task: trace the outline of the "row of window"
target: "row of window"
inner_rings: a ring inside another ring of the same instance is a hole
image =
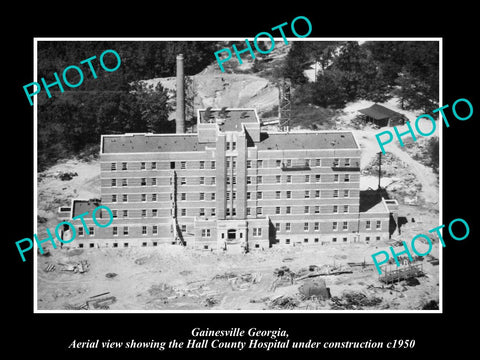
[[[303,230],[308,232],[311,228],[311,223],[307,222],[304,222],[303,226]],[[290,222],[286,222],[285,224],[284,222],[284,231],[289,232],[291,231],[291,224]],[[335,231],[339,230],[339,222],[335,221],[333,222],[332,223],[332,230]],[[320,229],[320,223],[318,222],[314,222],[313,225],[313,230],[315,231],[319,231]],[[348,230],[348,221],[343,221],[342,224],[342,230]],[[279,223],[275,223],[275,228],[277,232],[278,232],[282,231],[281,224]],[[381,220],[377,220],[376,223],[376,230],[380,230],[381,228]],[[369,220],[367,221],[366,222],[366,228],[367,230],[371,230],[371,221]]]
[[[341,193],[343,198],[350,198],[350,190],[346,189],[342,190],[334,189],[333,192],[333,198],[339,198]],[[320,198],[321,196],[320,190],[316,190],[312,191],[308,190],[305,190],[304,195],[304,199],[315,198]],[[216,196],[214,192],[208,193],[201,192],[197,194],[199,194],[197,199],[201,201],[209,199],[210,200],[215,200]],[[120,198],[117,194],[111,194],[111,202],[114,203],[118,202],[121,197],[123,203],[124,202],[128,202],[128,194],[124,194],[123,193]],[[256,199],[252,198],[252,193],[247,191],[246,196],[247,200],[263,200],[263,192],[256,192]],[[237,195],[236,191],[226,191],[226,200],[237,200]],[[285,199],[292,199],[292,191],[285,191]],[[187,193],[180,193],[180,201],[187,201]],[[140,194],[140,198],[141,202],[147,202],[147,194]],[[151,201],[157,201],[158,197],[157,194],[154,193],[150,195]],[[275,191],[275,199],[282,199],[280,191]],[[170,196],[170,200],[172,200],[172,196]],[[208,197],[205,195],[208,194]]]
[[[336,243],[339,242],[337,237],[332,237],[332,243]],[[290,244],[291,243],[291,239],[288,238],[284,240],[285,245],[286,244]],[[344,243],[348,242],[348,237],[344,237],[340,240]],[[307,238],[303,238],[303,243],[309,243],[311,239]],[[319,243],[319,238],[314,238],[313,241],[313,243]],[[382,238],[380,236],[376,236],[376,240],[378,241]],[[370,241],[370,237],[366,237],[365,240],[366,242]]]
[[[321,167],[322,165],[322,159],[315,158],[315,159],[275,159],[275,168],[290,167],[301,164],[307,167]],[[197,169],[216,169],[216,161],[205,161],[201,160],[199,161],[188,161],[189,165],[188,168]],[[351,167],[351,158],[344,158],[341,163],[339,158],[334,158],[332,162],[329,160],[323,159],[326,163],[323,165],[337,167],[341,165],[344,167]],[[267,160],[247,160],[246,164],[247,168],[252,168],[255,163],[256,168],[267,168],[269,163]],[[170,169],[187,169],[187,161],[170,161]],[[140,162],[140,170],[157,170],[157,162],[149,162],[147,167],[147,162]],[[236,168],[236,160],[226,160],[226,166]],[[121,162],[119,169],[124,170],[128,170],[128,162]],[[111,162],[111,171],[117,171],[117,162]],[[235,150],[235,148],[230,148],[227,142],[227,150]]]

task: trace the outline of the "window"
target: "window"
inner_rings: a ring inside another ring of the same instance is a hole
[[[371,229],[371,222],[372,221],[368,220],[366,222],[366,228],[367,230]]]
[[[199,192],[199,200],[205,200],[205,193],[201,192],[200,194]]]
[[[305,190],[304,197],[305,199],[309,199],[310,197],[310,191],[309,190]]]
[[[127,170],[127,162],[122,162],[122,170]]]
[[[156,178],[152,178],[151,180],[151,184],[152,186],[156,186],[157,182],[156,180],[158,180]]]
[[[343,242],[347,242],[347,237],[343,237]]]
[[[315,159],[315,166],[320,167],[321,165],[321,159]]]
[[[199,181],[200,185],[204,185],[205,183],[205,178],[204,177],[200,177]]]
[[[280,225],[280,223],[275,223],[275,228],[277,232],[279,232],[281,228]]]
[[[344,190],[344,194],[343,192],[344,196],[345,197],[349,197],[349,190]]]
[[[368,241],[366,242],[370,241],[370,237],[368,235],[365,239],[365,241]]]
[[[232,141],[232,151],[236,150],[236,142],[234,141]]]
[[[117,218],[117,210],[112,210],[112,212],[113,218]]]
[[[116,194],[112,194],[112,197],[111,202],[117,202],[117,195]]]
[[[181,177],[180,179],[180,183],[181,185],[185,185],[186,183],[186,178],[185,177]]]
[[[320,174],[316,174],[315,177],[315,182],[319,183],[320,181]]]
[[[338,229],[338,224],[337,222],[333,222],[332,225],[332,229],[333,231],[337,231]]]
[[[226,216],[229,217],[230,215],[230,208],[226,208]]]
[[[211,230],[209,229],[202,229],[201,234],[202,237],[210,237],[211,235]]]
[[[276,183],[281,183],[281,175],[276,175]]]
[[[124,245],[124,247],[128,247],[129,244],[126,242],[122,245]]]
[[[204,169],[205,167],[205,161],[200,161],[199,166],[200,169]]]
[[[307,214],[309,213],[309,206],[305,206],[304,209],[304,213]]]
[[[216,183],[216,178],[215,177],[211,177],[211,183],[210,181],[211,185],[215,185]]]
[[[145,170],[146,168],[146,163],[145,162],[141,162],[140,170],[141,168],[141,170]]]
[[[260,200],[261,200],[263,195],[262,196],[262,192],[258,191],[260,192],[257,192],[257,199]]]
[[[290,244],[290,239],[286,239],[285,242],[285,244]]]
[[[308,231],[309,229],[309,224],[310,223],[306,222],[304,224],[304,231]]]
[[[170,169],[175,169],[175,163],[176,162],[172,161],[170,163]]]
[[[251,215],[251,208],[249,207],[247,207],[246,212],[248,216]]]
[[[376,240],[379,241],[380,240],[380,236],[376,236]]]
[[[124,201],[122,202],[127,202],[128,200],[128,195],[127,194],[123,194],[122,200]]]
[[[152,217],[157,217],[158,215],[158,209],[152,209]]]
[[[128,184],[128,183],[127,179],[122,179],[122,186],[127,186]]]
[[[205,216],[205,208],[200,208],[199,211],[199,216]]]
[[[347,158],[343,161],[345,161],[345,165],[343,166],[347,167],[350,167],[350,160],[351,159]]]
[[[338,182],[339,180],[339,175],[338,174],[334,174],[334,182]]]
[[[334,190],[333,192],[333,196],[334,198],[338,198],[338,190]]]
[[[305,167],[310,167],[310,160],[309,159],[305,159]]]
[[[334,158],[333,163],[333,167],[338,167],[339,161],[339,159],[338,158]]]
[[[285,222],[285,231],[291,231],[291,223],[287,222],[286,224]]]
[[[319,214],[320,212],[320,206],[315,206],[314,211],[315,214]]]
[[[350,181],[350,177],[349,174],[345,174],[344,177],[344,182],[349,182]]]
[[[146,235],[147,233],[147,226],[142,226],[142,235]]]
[[[117,186],[117,184],[116,179],[111,179],[111,186],[113,187]]]
[[[142,209],[141,211],[141,215],[142,217],[146,217],[146,209]]]
[[[287,206],[286,209],[286,214],[291,214],[291,206]]]
[[[232,176],[232,184],[235,185],[236,183],[236,176]]]
[[[236,191],[232,191],[232,200],[236,200]]]
[[[187,231],[187,227],[186,224],[182,224],[181,227],[181,232],[184,233]]]
[[[113,237],[114,236],[118,236],[118,229],[117,227],[113,227],[112,230]]]
[[[315,198],[320,198],[320,190],[316,190],[315,193]]]
[[[262,215],[262,207],[257,207],[256,210],[256,214],[258,215]]]
[[[230,142],[227,141],[226,144],[226,150],[230,150]]]
[[[232,169],[235,170],[236,168],[236,160],[234,159],[232,159]]]
[[[332,237],[332,242],[337,242],[337,238],[335,236],[333,239]]]
[[[262,168],[263,166],[263,160],[257,160],[257,168]]]
[[[141,186],[145,186],[146,184],[146,178],[141,178]]]
[[[83,227],[78,227],[78,232],[79,236],[83,236],[84,235],[84,231]]]
[[[318,243],[319,242],[319,238],[315,238],[314,241],[314,243]]]
[[[186,161],[181,161],[180,163],[180,167],[181,169],[185,169],[186,167]]]
[[[280,191],[276,191],[275,193],[275,197],[276,199],[280,199],[281,197],[281,192]]]
[[[292,163],[292,160],[291,159],[287,159],[287,163],[286,161],[287,167],[291,167]]]
[[[230,193],[228,190],[226,193],[226,199],[227,201],[230,200]]]
[[[291,175],[287,175],[286,180],[287,183],[291,183],[292,181],[292,176]]]
[[[152,228],[152,234],[154,235],[158,234],[158,227],[157,225],[153,225]]]
[[[124,219],[126,217],[128,217],[128,210],[123,210],[123,215]]]
[[[349,209],[349,206],[348,205],[344,205],[343,207],[343,211],[344,213],[348,213]]]
[[[230,160],[226,160],[226,165],[227,169],[230,168]]]
[[[253,236],[257,236],[258,237],[262,236],[262,229],[260,228],[253,228]]]
[[[304,238],[304,243],[308,243],[308,238]]]
[[[146,201],[146,194],[141,194],[141,201],[144,202]]]
[[[275,214],[280,214],[281,212],[280,207],[276,207],[275,210]]]
[[[319,222],[315,222],[314,225],[314,229],[315,231],[319,231]]]
[[[251,199],[251,192],[247,192],[246,195],[246,199],[249,200]]]
[[[181,210],[181,216],[186,216],[186,210],[187,209],[183,208]]]
[[[155,165],[157,165],[156,162],[151,162],[151,169],[154,170],[158,167]]]
[[[124,226],[123,229],[123,235],[127,235],[129,234],[129,230],[128,226]]]
[[[348,230],[348,222],[346,221],[344,221],[342,227],[343,230]]]
[[[157,194],[152,194],[151,199],[153,201],[157,201]]]
[[[147,242],[142,242],[142,247],[146,247],[147,246]]]
[[[331,212],[335,213],[338,213],[338,205],[333,205],[333,211]]]
[[[281,167],[281,160],[276,160],[276,167],[279,168]]]
[[[310,181],[310,175],[305,175],[305,183],[311,182]]]
[[[246,168],[247,166],[247,168],[251,168],[251,162],[252,164],[251,160],[247,160]]]
[[[116,163],[111,163],[111,171],[116,171]]]
[[[377,230],[381,229],[381,222],[382,221],[378,220],[376,222],[376,228]]]
[[[118,247],[118,243],[113,243],[113,247],[116,248]]]
[[[257,184],[262,184],[262,176],[257,176]]]
[[[291,191],[286,191],[286,198],[289,199],[291,198]]]
[[[216,198],[216,194],[215,193],[211,193],[211,200],[215,200]]]
[[[211,208],[211,216],[216,216],[216,208]]]
[[[211,161],[211,169],[216,169],[216,162],[215,161]]]

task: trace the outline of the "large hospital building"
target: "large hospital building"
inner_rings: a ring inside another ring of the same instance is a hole
[[[226,108],[197,110],[197,133],[152,134],[142,133],[102,135],[100,152],[101,180],[101,200],[73,200],[69,217],[92,211],[100,202],[113,210],[114,222],[106,228],[95,227],[91,218],[85,218],[90,235],[78,224],[76,240],[71,244],[78,247],[113,247],[154,246],[164,243],[175,243],[202,249],[259,249],[282,245],[366,242],[389,238],[390,218],[396,216],[396,201],[384,199],[367,209],[360,209],[360,148],[352,132],[347,131],[269,132],[263,130],[255,109]]]

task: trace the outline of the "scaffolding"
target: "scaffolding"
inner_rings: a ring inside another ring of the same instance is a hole
[[[422,264],[418,264],[414,265],[408,264],[410,265],[406,266],[393,270],[387,270],[386,267],[383,269],[383,275],[379,275],[379,280],[387,284],[398,282],[402,280],[407,280],[407,279],[424,275],[423,268]]]
[[[171,178],[172,192],[171,190],[172,198],[171,207],[172,223],[173,235],[175,243],[185,246],[186,244],[180,227],[178,223],[177,216],[177,178],[176,171],[172,169]]]
[[[278,108],[279,126],[280,130],[288,132],[289,131],[291,116],[291,82],[289,78],[280,80],[279,89],[279,110]]]

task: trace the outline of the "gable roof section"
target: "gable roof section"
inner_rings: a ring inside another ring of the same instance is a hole
[[[374,119],[379,120],[386,119],[394,117],[403,117],[404,115],[400,113],[394,111],[381,105],[375,103],[371,106],[370,107],[358,110],[361,113]]]

